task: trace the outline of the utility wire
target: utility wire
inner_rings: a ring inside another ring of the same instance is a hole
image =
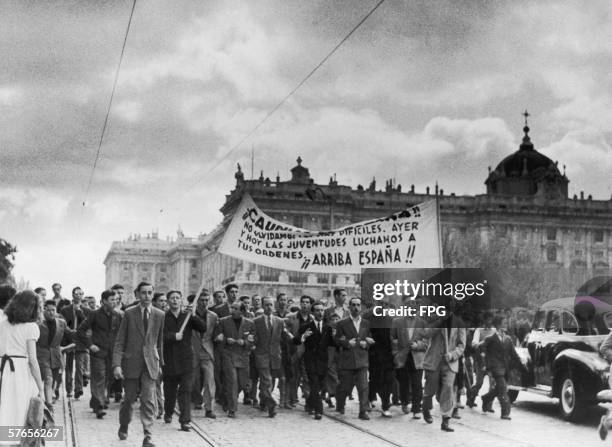
[[[102,129],[96,154],[83,201],[82,206],[84,209],[92,184],[94,175],[98,162],[105,133],[107,128],[110,112],[112,106],[122,62],[131,25],[136,4],[136,0],[133,0],[133,3],[127,26],[117,69],[115,74],[113,86]]]
[[[207,171],[192,185],[194,186],[201,182],[204,177],[218,167],[224,160],[254,134],[272,115],[312,77],[319,68],[325,64],[331,57],[357,30],[382,4],[386,0],[379,0],[376,4],[350,31],[301,81],[279,102],[260,120],[256,126],[252,129],[236,144],[216,163]]]

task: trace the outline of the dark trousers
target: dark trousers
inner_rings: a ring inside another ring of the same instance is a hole
[[[269,409],[274,407],[278,404],[272,396],[273,384],[273,378],[283,379],[282,369],[273,369],[269,368],[258,368],[259,384],[259,395],[262,405]],[[251,390],[252,395],[255,396],[255,392]]]
[[[112,375],[111,373],[112,365],[112,359],[110,354],[105,358],[91,356],[90,360],[91,380],[91,391],[92,397],[91,402],[91,406],[95,412],[101,411],[107,400],[108,380]]]
[[[86,364],[89,353],[86,351],[70,351],[66,353],[65,381],[66,391],[68,393],[72,393],[73,387],[73,376],[74,378],[74,391],[78,393],[83,393],[83,376],[86,371]]]
[[[225,397],[227,404],[226,404],[229,411],[237,411],[237,402],[239,391],[245,389],[249,392],[250,384],[248,374],[248,367],[241,368],[237,368],[232,365],[231,362],[226,360],[223,366],[223,380],[225,388]]]
[[[179,419],[180,424],[185,424],[191,422],[191,404],[190,400],[191,394],[191,389],[193,381],[193,371],[191,370],[181,374],[163,375],[164,405],[165,417],[171,417],[173,413],[177,400],[178,400],[180,414]],[[190,367],[192,362],[190,359],[189,363]]]
[[[482,401],[483,407],[490,407],[496,396],[501,406],[502,415],[510,415],[511,406],[507,391],[507,384],[505,374],[496,374],[492,374],[494,381],[494,386],[491,386],[488,392],[482,396]]]
[[[227,398],[224,383],[223,361],[222,354],[222,348],[215,348],[214,353],[215,362],[214,363],[214,369],[215,391],[215,400],[223,406],[227,406]]]
[[[308,379],[310,390],[309,395],[306,400],[307,405],[314,410],[315,414],[323,414],[322,395],[324,391],[325,387],[326,372],[321,374],[316,371],[307,371],[308,375]]]
[[[133,409],[132,406],[139,394],[140,404],[140,417],[143,427],[144,434],[150,436],[155,417],[156,402],[155,401],[155,379],[151,378],[148,371],[143,371],[139,378],[132,378],[123,380],[125,395],[120,407],[119,416],[120,425],[124,428],[128,426],[132,418]]]
[[[484,360],[482,356],[478,353],[473,356],[473,368],[476,379],[475,381],[468,390],[467,395],[468,401],[473,402],[477,396],[483,384],[484,379],[486,372],[484,368]]]
[[[377,393],[381,399],[382,410],[385,411],[390,408],[390,397],[393,384],[393,368],[385,368],[375,364],[370,366],[368,397],[369,401],[375,401]]]
[[[407,405],[409,400],[411,400],[412,406],[411,410],[413,413],[417,413],[421,411],[421,404],[423,393],[422,381],[423,379],[423,369],[415,369],[414,361],[411,355],[409,355],[404,366],[404,367],[396,369],[396,374],[399,385],[399,391],[401,403],[403,405]]]
[[[338,374],[339,378],[339,384],[337,392],[337,408],[342,410],[345,406],[346,398],[351,392],[354,386],[356,386],[358,391],[360,412],[366,412],[368,405],[368,385],[367,376],[368,370],[367,366],[362,368],[348,370],[346,369],[341,369]]]

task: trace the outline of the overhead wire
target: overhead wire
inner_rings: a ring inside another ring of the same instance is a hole
[[[383,4],[385,0],[379,0],[373,7],[327,54],[295,87],[272,108],[267,113],[239,142],[232,146],[230,150],[224,154],[222,158],[204,173],[202,175],[199,180],[193,183],[192,187],[201,182],[204,177],[215,169],[246,141],[279,109],[322,67],[343,44],[351,37],[372,14]]]
[[[104,138],[108,124],[111,109],[118,81],[118,79],[124,55],[129,34],[137,0],[133,0],[133,2],[126,30],[118,64],[115,74],[113,85],[100,137],[95,157],[82,203],[82,207],[85,207],[93,181],[94,176],[98,163]]]

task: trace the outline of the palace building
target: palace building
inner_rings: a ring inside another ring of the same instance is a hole
[[[307,294],[316,298],[328,298],[334,287],[345,287],[350,295],[359,294],[359,275],[317,274],[279,270],[254,264],[217,253],[223,234],[244,194],[248,192],[263,211],[276,219],[298,227],[314,230],[337,228],[356,222],[382,217],[437,196],[439,200],[443,242],[451,235],[461,235],[471,230],[504,236],[514,244],[524,243],[541,250],[542,262],[552,269],[565,268],[580,278],[607,272],[612,261],[612,200],[593,200],[591,196],[568,197],[568,178],[558,168],[557,163],[536,150],[529,136],[530,129],[525,122],[523,139],[517,151],[504,158],[485,178],[486,193],[474,196],[447,194],[436,185],[434,189],[418,193],[412,185],[407,191],[389,179],[380,190],[373,180],[368,187],[339,185],[333,177],[325,184],[316,184],[299,156],[289,179],[283,181],[278,176],[273,180],[261,174],[258,180],[246,180],[239,164],[235,176],[236,182],[221,208],[222,220],[211,233],[194,238],[185,237],[180,228],[175,239],[160,240],[155,232],[146,236],[130,236],[127,240],[113,242],[105,259],[107,287],[120,282],[130,291],[142,280],[154,283],[160,292],[178,288],[186,294],[195,293],[202,285],[212,291],[231,282],[238,283],[241,294],[275,295],[282,291],[293,297]]]

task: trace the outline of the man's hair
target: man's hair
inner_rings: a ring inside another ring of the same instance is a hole
[[[202,288],[200,292],[199,293],[198,297],[204,295],[210,295],[210,291],[206,288]]]
[[[7,305],[9,301],[16,293],[16,289],[11,286],[7,284],[8,285],[4,285],[0,286],[0,309],[4,309],[6,305]]]
[[[213,293],[213,298],[220,294],[220,293],[224,293],[224,291],[222,290],[215,290]]]
[[[43,287],[38,287],[34,289],[34,292],[38,294],[40,294],[41,290],[42,291],[46,289]]]
[[[361,302],[361,298],[356,296],[355,297],[351,297],[349,300],[349,305],[352,304],[353,301],[356,300],[360,300],[360,304]]]
[[[60,288],[62,287],[61,284],[56,282],[57,283],[53,283],[51,287],[52,287],[52,290],[55,286],[59,286]]]
[[[192,304],[196,298],[196,296],[195,294],[191,294],[187,296],[187,302],[190,304]]]
[[[51,305],[55,307],[56,307],[56,304],[54,300],[53,299],[49,299],[44,302],[44,307],[50,306]]]
[[[125,290],[123,285],[116,283],[118,284],[113,285],[111,288],[111,290]]]
[[[508,318],[504,315],[496,315],[493,319],[493,321],[492,325],[496,328],[498,328],[504,320],[505,320]]]
[[[160,299],[159,298],[165,295],[165,293],[161,292],[155,292],[153,298],[152,297],[152,302],[156,302]]]
[[[274,299],[272,297],[268,296],[263,296],[261,300],[262,302],[262,304],[264,304],[266,300],[271,301],[273,303],[274,303]]]
[[[73,288],[71,294],[74,295],[75,291],[80,290],[82,291],[81,287],[77,286]]]
[[[116,293],[114,289],[106,289],[108,290],[104,290],[101,294],[101,301],[105,301],[112,296],[116,295]]]
[[[276,297],[276,301],[279,301],[281,297],[282,296],[286,296],[286,293],[282,292],[280,293],[278,293]]]
[[[311,311],[315,311],[314,310],[316,306],[321,306],[325,307],[323,303],[319,300],[316,300],[311,306]]]
[[[249,297],[251,296],[245,295],[239,297],[239,300],[243,302],[247,300],[248,300],[252,299]]]
[[[135,290],[137,292],[139,292],[142,287],[150,286],[153,287],[150,283],[144,281],[139,283]]]
[[[302,295],[300,298],[300,304],[301,304],[303,300],[307,299],[310,302],[311,306],[314,302],[314,299],[311,297],[307,295]]]
[[[181,297],[182,299],[182,292],[178,290],[170,290],[165,294],[167,298],[168,297],[173,294],[178,294],[180,299]]]
[[[229,294],[230,289],[234,288],[238,289],[238,286],[234,283],[229,283],[231,284],[227,284],[224,289],[226,294]]]
[[[341,292],[346,291],[346,289],[344,288],[335,288],[333,291],[333,295],[334,297],[339,296]]]

